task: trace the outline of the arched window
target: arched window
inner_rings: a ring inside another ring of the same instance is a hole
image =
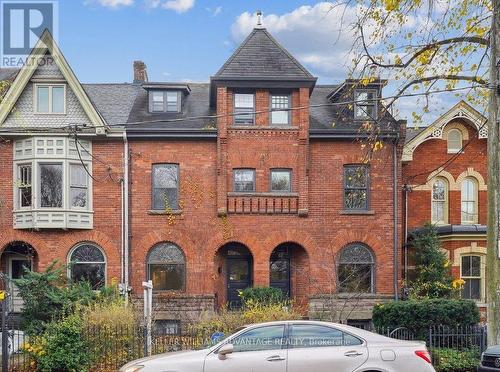
[[[462,224],[472,224],[477,223],[478,219],[478,212],[477,189],[477,182],[473,177],[468,177],[463,180],[461,187],[461,218]]]
[[[362,293],[369,293],[374,291],[374,259],[371,250],[363,244],[359,243],[354,243],[346,246],[340,253],[338,259],[338,283],[337,287],[339,292]]]
[[[74,281],[85,281],[89,282],[93,289],[96,290],[104,286],[105,284],[106,262],[105,257],[102,251],[97,245],[90,243],[83,243],[76,246],[71,252],[69,258],[69,272],[70,278]]]
[[[447,141],[447,145],[448,153],[457,153],[461,151],[462,147],[462,134],[460,130],[456,129],[452,129],[448,131]]]
[[[185,258],[181,249],[173,243],[166,242],[155,245],[150,251],[147,259],[148,270],[148,280],[152,280],[154,290],[184,290],[185,286]]]
[[[431,220],[433,223],[442,224],[446,224],[448,221],[448,184],[446,180],[442,178],[435,179],[432,189],[432,199]]]

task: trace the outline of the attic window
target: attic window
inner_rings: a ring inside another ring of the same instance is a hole
[[[66,110],[66,104],[65,99],[66,93],[65,84],[50,85],[44,84],[43,85],[35,84],[35,112],[38,114],[64,114]]]
[[[355,100],[354,109],[354,119],[377,120],[377,90],[354,90],[354,102]]]
[[[171,112],[181,112],[181,95],[179,91],[165,90],[152,90],[149,94],[149,104],[150,112],[154,113]]]

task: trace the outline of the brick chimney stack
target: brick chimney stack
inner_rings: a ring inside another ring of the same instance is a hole
[[[139,61],[134,61],[133,65],[134,73],[134,78],[133,83],[143,83],[148,81],[147,68],[146,64],[142,61],[138,60]]]

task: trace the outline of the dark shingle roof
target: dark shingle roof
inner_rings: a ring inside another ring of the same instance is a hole
[[[263,28],[255,28],[228,60],[215,75],[214,78],[219,79],[232,79],[239,78],[261,80],[269,79],[290,80],[316,80],[313,76]]]
[[[0,68],[0,81],[9,80],[13,80],[17,74],[19,70],[20,69],[14,68]]]
[[[316,85],[310,97],[310,128],[311,134],[315,132],[326,132],[334,134],[353,134],[360,133],[364,121],[358,120],[354,120],[354,114],[352,105],[340,105],[339,102],[352,102],[352,93],[342,85]],[[399,123],[387,112],[379,118],[378,126],[382,131],[389,132],[399,132]],[[330,98],[333,91],[338,91],[336,99]]]
[[[128,120],[129,128],[145,129],[149,128],[154,129],[215,129],[215,119],[208,119],[203,117],[213,115],[215,115],[215,111],[209,106],[209,97],[210,83],[189,83],[190,93],[182,97],[182,113],[149,113],[148,93],[146,89],[140,88],[134,103]],[[166,120],[182,119],[188,117],[202,117],[193,120],[171,121]],[[154,123],[136,124],[132,123],[154,120]]]
[[[81,84],[94,106],[103,117],[108,125],[125,125],[128,119],[132,107],[139,91],[142,90],[140,86],[135,84]]]
[[[407,143],[409,142],[422,132],[422,131],[426,129],[428,127],[407,127],[406,132],[406,136],[405,143]]]

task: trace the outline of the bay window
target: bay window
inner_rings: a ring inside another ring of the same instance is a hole
[[[40,136],[22,139],[14,141],[14,224],[14,228],[20,229],[29,228],[72,228],[87,229],[92,228],[91,178],[90,178],[92,162],[91,153],[91,141],[80,139],[77,147],[75,141],[67,137],[46,137]]]

